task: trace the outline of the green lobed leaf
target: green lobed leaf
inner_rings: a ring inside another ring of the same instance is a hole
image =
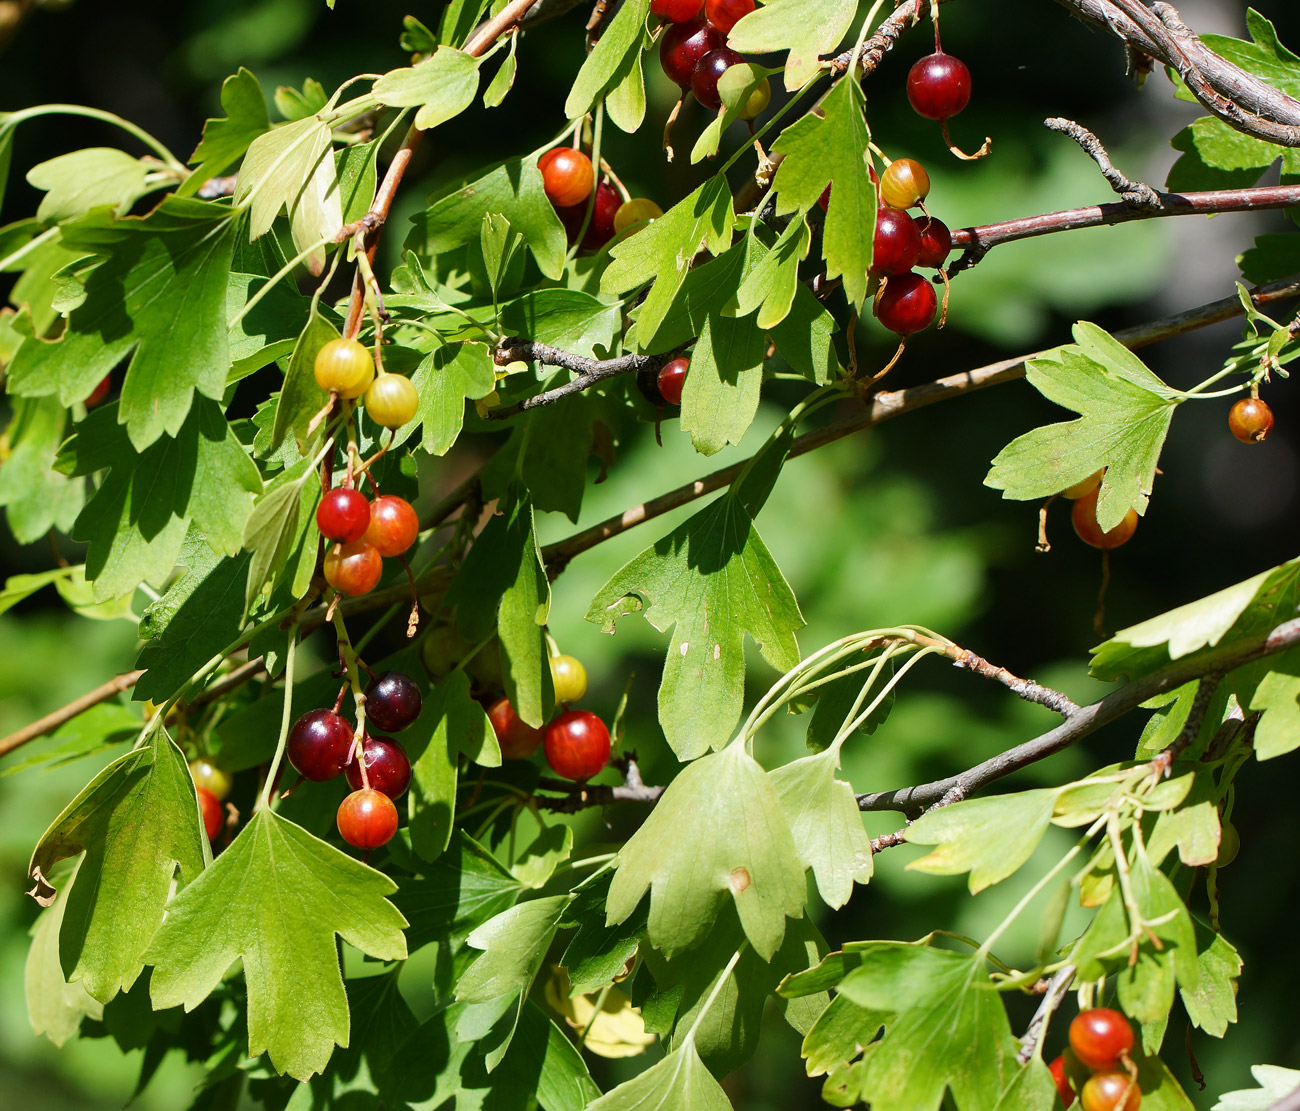
[[[135,982],[146,960],[145,951],[161,921],[178,867],[186,883],[196,883],[204,869],[206,851],[195,791],[182,753],[161,728],[155,728],[140,746],[113,761],[90,782],[50,825],[34,850],[29,867],[38,901],[47,902],[54,892],[47,879],[56,863],[84,852],[59,936],[60,963],[70,982],[80,982],[92,997],[104,1003]]]
[[[731,1104],[719,1083],[704,1065],[692,1040],[686,1039],[682,1046],[630,1080],[626,1081],[588,1105],[588,1111],[731,1111]]]
[[[647,908],[642,904],[623,922],[606,925],[603,912],[612,876],[606,873],[574,890],[573,898],[560,924],[561,928],[577,928],[562,954],[560,965],[567,970],[572,995],[597,993],[624,974],[629,961],[635,956],[645,935]]]
[[[799,284],[798,265],[807,255],[811,238],[808,226],[802,216],[792,219],[771,249],[747,275],[737,292],[734,303],[728,307],[728,315],[743,317],[758,309],[755,323],[758,330],[763,331],[773,328],[789,315]]]
[[[190,1011],[214,990],[235,960],[242,960],[248,995],[248,1049],[252,1057],[268,1051],[275,1068],[301,1080],[325,1068],[334,1047],[349,1042],[348,1007],[334,939],[336,934],[363,952],[383,960],[400,960],[408,955],[402,931],[407,922],[386,898],[397,888],[389,878],[339,851],[267,808],[261,808],[211,866],[173,901],[146,957],[154,966],[150,991],[155,1009],[183,1005]]]
[[[710,314],[706,319],[691,355],[691,373],[687,375],[682,394],[680,428],[691,433],[695,449],[706,456],[714,454],[729,444],[738,444],[756,415],[760,396],[765,337],[752,319]]]
[[[760,54],[778,51],[789,51],[785,67],[785,87],[791,91],[800,88],[823,67],[820,56],[832,53],[850,28],[858,7],[856,0],[773,0],[743,17],[731,30],[727,45],[744,54]],[[840,82],[854,85],[858,82]]]
[[[1180,986],[1180,996],[1189,1018],[1194,1025],[1215,1037],[1223,1037],[1229,1024],[1237,1022],[1236,991],[1243,963],[1236,949],[1220,934],[1199,921],[1194,921],[1199,969],[1197,981],[1194,987]]]
[[[840,81],[823,100],[824,116],[806,115],[784,130],[771,149],[785,156],[772,183],[777,195],[777,215],[811,210],[829,183],[832,187],[825,218],[822,245],[828,277],[842,276],[846,295],[856,306],[865,302],[877,204],[875,190],[867,175],[871,165],[870,138],[864,116],[865,100],[857,81]],[[782,0],[786,6],[799,0]]]
[[[83,1017],[100,1020],[103,1010],[102,1004],[88,993],[84,982],[68,983],[60,963],[59,939],[70,890],[76,879],[74,875],[63,881],[54,902],[39,915],[30,932],[32,939],[25,964],[24,980],[28,1017],[34,1035],[47,1037],[55,1046],[60,1047],[77,1035]]]
[[[503,334],[521,336],[531,341],[545,343],[588,358],[596,358],[598,348],[607,353],[613,352],[621,329],[620,304],[612,299],[602,300],[582,291],[565,289],[544,289],[529,292],[502,306],[499,319]]]
[[[1026,378],[1048,399],[1079,414],[1079,419],[1040,427],[1014,440],[994,459],[984,484],[1002,491],[1006,499],[1031,500],[1052,496],[1106,466],[1097,503],[1097,522],[1104,531],[1116,527],[1131,507],[1143,514],[1153,485],[1158,459],[1179,397],[1144,366],[1139,359],[1096,325],[1081,320],[1073,328],[1076,344],[1059,348],[1027,363]]]
[[[53,529],[68,532],[85,502],[84,482],[69,479],[52,469],[57,451],[67,433],[69,422],[67,410],[53,397],[27,398],[10,398],[14,416],[5,432],[11,452],[0,467],[0,505],[4,506],[6,519],[15,539],[22,544],[33,543]]]
[[[776,789],[742,743],[690,763],[671,783],[643,825],[619,850],[607,906],[607,924],[626,921],[649,888],[648,937],[670,957],[700,943],[708,934],[727,895],[733,900],[745,933],[757,953],[768,961],[780,946],[786,930],[786,918],[801,916],[806,894],[802,867]]]
[[[240,67],[238,71],[224,80],[220,94],[221,105],[226,114],[225,118],[210,118],[205,123],[202,139],[189,160],[196,168],[191,176],[178,187],[178,195],[190,195],[211,178],[220,174],[243,156],[253,141],[271,128],[260,84],[254,74],[245,67]]]
[[[414,123],[417,128],[428,130],[460,114],[472,103],[478,91],[480,76],[479,70],[480,60],[450,46],[439,46],[432,55],[413,66],[388,72],[378,79],[373,86],[373,94],[383,104],[395,107],[418,107]]]
[[[122,389],[119,418],[127,427],[136,450],[142,451],[164,434],[178,436],[191,408],[194,391],[214,400],[222,397],[229,365],[225,311],[231,252],[237,218],[226,206],[169,196],[146,217],[116,219],[103,209],[61,226],[62,241],[69,249],[105,258],[85,280],[85,299],[68,314],[66,333],[56,340],[27,339],[9,367],[9,390],[22,396],[58,395],[65,407],[85,398],[112,368],[134,349]]]
[[[1224,1094],[1211,1111],[1266,1111],[1285,1097],[1300,1089],[1300,1070],[1270,1065],[1259,1064],[1251,1067],[1251,1072],[1258,1084],[1258,1088],[1233,1091]]]
[[[446,344],[438,347],[423,359],[411,377],[419,396],[417,415],[410,427],[414,431],[417,421],[421,427],[421,447],[431,455],[444,455],[459,437],[463,423],[466,400],[485,397],[495,389],[494,366],[490,349],[483,343],[466,342]],[[411,433],[403,429],[398,438],[398,442]]]
[[[603,27],[599,40],[583,62],[567,97],[564,110],[567,118],[575,120],[589,112],[602,93],[620,83],[635,66],[635,58],[641,54],[645,25],[650,7],[650,0],[626,0],[611,20]]]
[[[861,1006],[845,995],[837,994],[831,1000],[805,1036],[801,1048],[801,1055],[805,1058],[807,1075],[811,1077],[828,1073],[858,1057],[876,1038],[885,1024],[892,1020],[894,1012],[890,1010],[878,1012]]]
[[[308,77],[303,82],[301,89],[283,85],[276,87],[273,98],[277,110],[287,121],[295,121],[321,111],[326,108],[329,99],[323,86],[318,80]]]
[[[691,759],[726,742],[742,709],[745,666],[743,647],[746,633],[756,641],[765,660],[783,672],[795,666],[799,660],[795,633],[804,623],[796,601],[737,495],[729,493],[713,502],[621,568],[596,594],[586,618],[612,632],[618,618],[639,611],[660,632],[673,628],[659,692],[660,721],[671,746],[680,759]]]
[[[325,344],[339,337],[337,329],[320,314],[312,312],[297,339],[285,373],[284,383],[276,404],[271,446],[276,449],[291,432],[300,450],[305,453],[310,423],[322,410],[330,398],[315,380],[314,365],[316,355]]]
[[[648,33],[644,33],[639,47],[634,47],[624,58],[623,64],[615,73],[605,97],[605,106],[608,117],[620,129],[630,134],[636,132],[644,121],[646,110],[646,98],[644,68],[645,49],[649,42]]]
[[[37,209],[37,220],[47,225],[84,216],[93,208],[107,205],[116,214],[126,213],[135,202],[150,189],[145,180],[150,168],[147,163],[114,148],[89,148],[70,153],[38,164],[28,171],[27,180],[31,186],[47,192]]]
[[[320,496],[318,476],[309,459],[304,459],[271,480],[256,500],[246,523],[243,541],[244,548],[250,554],[244,604],[245,616],[260,593],[272,593],[283,580],[285,573],[294,569],[289,556],[303,545],[310,545],[314,554],[316,530],[314,510]]]

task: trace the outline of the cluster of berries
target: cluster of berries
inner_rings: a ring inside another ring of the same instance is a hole
[[[373,589],[382,577],[382,557],[400,557],[414,545],[419,535],[419,519],[409,501],[394,495],[381,495],[370,501],[356,489],[337,487],[326,492],[317,508],[317,524],[322,536],[333,543],[324,560],[324,576],[331,587],[348,596],[362,595]]]
[[[1065,1054],[1071,1055],[1076,1063],[1093,1074],[1083,1083],[1079,1094],[1083,1111],[1138,1111],[1142,1097],[1137,1081],[1137,1069],[1130,1056],[1135,1044],[1134,1032],[1127,1019],[1117,1011],[1105,1007],[1080,1012],[1071,1023],[1068,1036],[1069,1048],[1053,1060],[1049,1067],[1064,1107],[1070,1107],[1076,1096],[1068,1075],[1070,1069]]]
[[[315,380],[321,388],[340,398],[351,401],[364,396],[365,412],[383,428],[396,429],[411,420],[417,412],[419,400],[417,390],[407,377],[380,369],[377,376],[375,360],[369,349],[355,339],[338,338],[325,343],[316,355],[313,368]]]
[[[617,235],[640,226],[662,215],[660,207],[649,198],[633,198],[625,201],[617,188],[607,178],[595,186],[595,169],[588,155],[576,148],[564,146],[549,149],[537,160],[546,194],[554,207],[571,243],[582,233],[580,246],[587,251],[598,251]],[[586,231],[581,232],[594,186],[595,194]]]
[[[690,91],[705,108],[716,110],[722,106],[717,84],[723,74],[733,66],[744,61],[744,56],[726,46],[727,36],[737,22],[756,8],[755,0],[652,0],[651,12],[670,25],[660,39],[660,61],[665,74],[685,92]],[[753,88],[738,113],[741,119],[752,120],[768,106],[771,95],[769,82],[765,78]]]
[[[406,792],[411,779],[411,762],[401,745],[389,737],[370,734],[370,726],[391,734],[408,728],[419,716],[422,703],[419,687],[407,676],[399,672],[387,672],[374,677],[365,691],[366,730],[360,739],[351,724],[337,712],[342,701],[332,709],[315,709],[301,716],[291,728],[287,743],[287,757],[301,778],[322,783],[344,775],[352,790],[340,805],[337,815],[338,832],[349,845],[368,850],[387,844],[397,830],[398,814],[394,801]]]
[[[195,786],[206,835],[211,843],[226,823],[226,816],[223,804],[232,789],[233,783],[231,774],[209,760],[201,757],[190,762],[189,769]]]

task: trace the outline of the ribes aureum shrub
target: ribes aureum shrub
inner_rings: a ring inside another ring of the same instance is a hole
[[[53,584],[77,612],[132,612],[142,641],[134,671],[0,746],[3,752],[59,728],[52,758],[115,754],[51,822],[31,854],[32,895],[42,904],[26,973],[33,1026],[59,1044],[129,1008],[158,1051],[177,1048],[207,1069],[195,1106],[726,1109],[722,1078],[753,1055],[768,1004],[801,1036],[803,1064],[829,1104],[895,1111],[1044,1109],[1081,1091],[1085,1107],[1192,1107],[1166,1060],[1182,1051],[1183,1027],[1221,1039],[1235,1020],[1239,953],[1220,930],[1217,872],[1232,856],[1236,773],[1300,748],[1300,562],[1287,563],[1101,640],[1090,667],[1111,693],[1084,707],[918,625],[843,630],[827,645],[800,643],[801,607],[756,523],[789,458],[913,409],[1017,377],[1070,415],[1020,434],[993,458],[985,483],[1034,512],[1064,494],[1080,538],[1105,551],[1140,540],[1167,432],[1184,404],[1233,397],[1231,433],[1252,451],[1274,422],[1261,393],[1282,387],[1300,328],[1275,312],[1300,261],[1295,233],[1271,236],[1241,258],[1244,284],[1218,303],[1115,335],[1086,319],[1037,356],[886,391],[883,375],[924,346],[984,252],[1015,238],[1110,222],[1300,204],[1300,62],[1252,12],[1250,42],[1195,37],[1175,21],[1111,23],[1145,70],[1168,64],[1143,95],[1195,96],[1212,111],[1176,137],[1175,196],[1122,178],[1091,135],[1063,120],[1121,197],[1095,209],[951,230],[925,168],[891,138],[877,104],[911,105],[962,159],[999,156],[961,116],[979,96],[979,61],[945,53],[931,5],[818,0],[599,3],[562,16],[589,44],[548,144],[525,151],[500,130],[500,158],[435,191],[408,226],[387,226],[413,150],[427,131],[529,94],[531,5],[453,0],[393,31],[392,53],[332,92],[313,82],[272,97],[245,67],[230,76],[187,158],[98,108],[35,104],[0,113],[0,191],[11,168],[44,194],[34,214],[0,229],[0,270],[14,279],[0,325],[6,407],[0,501],[17,542],[59,534],[81,543],[82,562],[9,581],[0,607]],[[841,755],[882,726],[914,670],[947,662],[1059,715],[1059,725],[959,774],[930,783],[848,782]],[[657,705],[587,706],[587,671],[547,630],[553,580],[592,547],[645,521],[645,546],[588,599],[587,619],[611,633],[645,620],[662,653]],[[972,894],[1020,874],[1025,895],[985,937],[823,934],[811,911],[870,899],[875,854],[908,846],[918,891],[934,876],[966,876]],[[678,489],[644,474],[642,504],[555,543],[538,541],[543,514],[573,521],[637,424],[688,441],[702,458],[738,443],[775,395],[798,398],[745,461]],[[1246,326],[1218,372],[1186,391],[1166,384],[1133,349],[1235,314]],[[1129,713],[1138,721],[1134,758],[1026,791],[994,783]],[[602,146],[612,127],[713,172],[685,196],[632,196]],[[10,168],[15,133],[67,112],[116,123],[123,142]],[[648,111],[645,67],[655,67],[714,113],[701,128]],[[647,785],[623,726],[655,712],[676,773]],[[755,744],[776,714],[804,714],[808,755],[771,767]],[[429,476],[461,441],[478,443],[480,467],[444,497],[429,497]],[[1300,1075],[1261,1066],[1261,1088],[1223,1106],[1261,1108],[1295,1088]],[[1041,922],[1038,952],[1009,961],[998,946],[1026,916]],[[614,844],[568,817],[593,806],[621,812]],[[918,61],[894,89],[874,73],[894,44]],[[631,1059],[603,1094],[588,1068],[598,1056]],[[251,417],[230,419],[236,390],[265,381]],[[897,812],[897,832],[869,839],[862,812]],[[1053,826],[1076,839],[1054,860],[1038,851]],[[432,978],[402,978],[406,960],[423,949]],[[699,500],[676,527],[656,529],[656,516]],[[858,346],[865,320],[894,357]],[[1006,998],[1041,1000],[1027,1026]],[[1253,185],[1280,158],[1281,186]]]

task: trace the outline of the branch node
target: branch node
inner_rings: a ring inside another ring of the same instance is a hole
[[[1046,127],[1072,138],[1096,163],[1102,175],[1127,206],[1138,210],[1156,211],[1164,207],[1159,192],[1144,183],[1130,180],[1113,165],[1107,152],[1097,136],[1077,122],[1054,116],[1044,121]]]

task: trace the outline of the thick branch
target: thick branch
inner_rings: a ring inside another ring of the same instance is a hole
[[[1023,377],[1025,362],[1044,352],[1034,352],[906,389],[877,393],[863,412],[795,438],[790,457],[807,453],[846,436],[908,412],[943,400]],[[542,549],[553,577],[575,556],[618,534],[729,485],[748,462],[743,460],[634,507]],[[1233,296],[1114,333],[1116,339],[1133,349],[1240,315],[1243,310],[1237,298]],[[1287,279],[1256,288],[1251,295],[1256,305],[1261,306],[1300,294],[1300,279]]]
[[[1175,661],[1151,675],[1120,688],[1101,699],[1070,714],[1065,722],[1040,736],[997,755],[959,774],[926,784],[889,791],[858,795],[859,809],[866,811],[900,811],[912,818],[927,808],[961,801],[988,784],[1069,747],[1153,697],[1175,689],[1195,679],[1234,668],[1300,644],[1300,617],[1280,625],[1265,636],[1234,642],[1181,661]]]
[[[1182,22],[1175,8],[1165,2],[1148,6],[1140,0],[1056,0],[1075,15],[1108,31],[1132,48],[1174,68],[1200,103],[1210,112],[1238,130],[1290,148],[1300,146],[1300,102],[1216,54]]]

